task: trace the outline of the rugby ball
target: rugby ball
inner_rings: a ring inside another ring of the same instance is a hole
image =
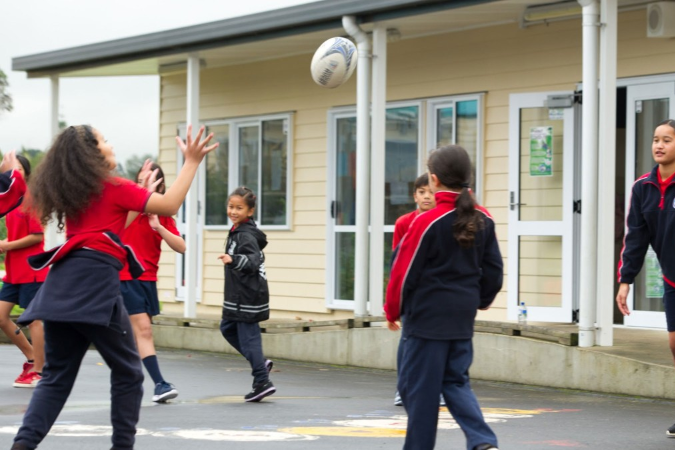
[[[350,40],[340,37],[336,37],[326,40],[317,50],[312,59],[310,68],[312,78],[318,85],[328,88],[334,88],[340,86],[350,78],[356,68],[357,62],[357,50],[354,44]]]

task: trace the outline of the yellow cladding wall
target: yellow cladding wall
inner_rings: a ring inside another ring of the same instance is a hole
[[[415,39],[405,39],[389,45],[387,99],[394,101],[484,92],[483,203],[494,216],[505,264],[507,257],[508,151],[508,123],[509,93],[575,89],[581,78],[581,20],[577,19],[523,28],[511,24]],[[200,117],[205,120],[293,111],[293,206],[291,231],[268,231],[269,245],[266,251],[273,314],[278,317],[299,315],[316,316],[331,313],[325,308],[327,136],[327,112],[332,108],[355,103],[355,76],[340,88],[329,90],[318,87],[309,78],[309,54],[253,64],[203,70],[201,74]],[[645,10],[621,13],[619,27],[619,77],[675,72],[672,43],[666,39],[646,39]],[[178,123],[185,120],[185,74],[162,77],[161,90],[161,161],[169,182],[175,177],[176,152],[174,138]],[[216,306],[222,302],[223,274],[216,257],[222,249],[226,231],[205,231],[204,282],[203,303]],[[160,273],[160,299],[166,302],[173,298],[173,257],[165,252]],[[490,311],[481,314],[483,318],[505,319],[506,295],[502,291]],[[560,284],[546,278],[557,272],[554,258],[543,266],[539,281],[547,286]],[[525,270],[535,276],[539,270]]]

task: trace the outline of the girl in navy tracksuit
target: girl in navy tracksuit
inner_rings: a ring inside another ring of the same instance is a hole
[[[404,322],[399,353],[398,388],[408,415],[408,425],[404,449],[433,449],[435,444],[438,416],[438,395],[442,394],[453,417],[465,433],[468,450],[497,449],[497,438],[485,421],[476,398],[471,388],[468,371],[473,357],[472,340],[475,317],[478,309],[487,309],[501,288],[503,276],[503,265],[492,218],[484,208],[476,205],[469,189],[472,166],[468,155],[462,147],[451,145],[432,151],[428,163],[431,189],[435,192],[436,207],[417,217],[400,243],[387,289],[385,309],[389,330],[399,330],[397,319]]]
[[[267,244],[266,235],[257,228],[253,219],[256,203],[256,197],[252,191],[245,187],[239,187],[230,194],[227,207],[228,215],[233,225],[228,235],[224,253],[218,257],[225,266],[225,291],[220,329],[226,340],[249,361],[254,379],[252,390],[243,398],[248,402],[257,402],[277,391],[269,377],[273,362],[264,358],[260,328],[258,322],[269,319],[269,295],[263,250]]]
[[[652,144],[652,155],[657,164],[650,173],[644,174],[634,182],[626,222],[626,232],[618,266],[618,280],[620,284],[616,300],[619,309],[623,315],[629,315],[630,311],[627,305],[627,297],[632,283],[642,267],[647,249],[651,245],[656,254],[663,273],[664,289],[663,299],[671,352],[675,361],[675,253],[673,249],[673,236],[675,236],[675,163],[675,121],[670,119],[660,123],[655,129]],[[675,424],[666,431],[668,435],[675,436]]]
[[[44,224],[55,214],[60,229],[66,228],[67,239],[64,244],[43,254],[30,257],[29,262],[33,268],[52,266],[42,287],[20,318],[19,323],[44,319],[46,362],[41,380],[36,387],[11,450],[35,449],[44,438],[60,413],[71,391],[83,357],[92,342],[111,369],[111,414],[113,450],[133,449],[143,390],[143,374],[130,323],[120,292],[119,272],[125,260],[129,262],[131,273],[137,278],[143,271],[143,267],[118,237],[124,228],[128,213],[134,211],[166,215],[174,215],[183,202],[199,165],[205,155],[218,145],[206,146],[212,135],[201,141],[203,126],[193,142],[191,125],[187,131],[188,141],[177,140],[185,156],[185,162],[177,178],[165,195],[151,193],[146,187],[112,175],[116,165],[114,151],[98,130],[86,125],[68,127],[58,136],[31,180],[30,207]]]

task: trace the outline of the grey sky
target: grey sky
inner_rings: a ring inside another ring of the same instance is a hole
[[[50,143],[50,92],[48,79],[27,79],[25,72],[11,72],[11,58],[197,24],[310,2],[312,0],[248,0],[244,1],[218,0],[10,0],[2,2],[2,19],[0,26],[0,67],[8,76],[10,94],[13,98],[14,111],[0,115],[0,150],[5,151],[22,147],[46,149]],[[158,153],[159,77],[136,77],[64,78],[60,84],[60,117],[69,124],[88,123],[99,129],[113,146],[119,162],[123,162],[133,154]]]

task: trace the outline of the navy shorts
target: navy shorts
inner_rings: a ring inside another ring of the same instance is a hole
[[[16,304],[25,309],[30,303],[43,283],[40,282],[24,283],[15,284],[4,282],[0,291],[0,301],[4,301]]]
[[[156,281],[146,281],[133,280],[129,281],[121,281],[120,287],[126,309],[129,315],[145,313],[151,316],[159,315],[160,311],[156,285]]]
[[[669,283],[664,280],[664,291],[663,302],[666,316],[667,328],[667,332],[675,332],[675,287],[671,286]]]

